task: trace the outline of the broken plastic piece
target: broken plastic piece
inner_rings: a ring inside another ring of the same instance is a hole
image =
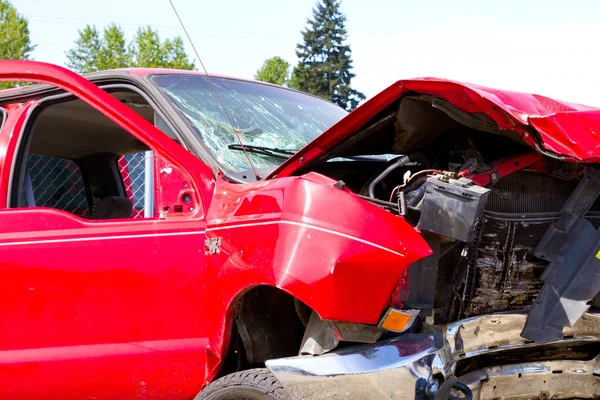
[[[595,201],[600,193],[600,170],[590,168],[586,173],[563,207],[559,221],[549,227],[534,251],[534,256],[551,262],[541,276],[544,285],[531,308],[521,336],[536,342],[544,343],[562,339],[563,326],[572,326],[587,310],[595,297],[600,291],[600,230],[596,230],[584,217]]]

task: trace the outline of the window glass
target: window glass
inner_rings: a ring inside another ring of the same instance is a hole
[[[151,199],[147,199],[147,174],[146,176],[147,161],[151,161],[151,152],[140,152],[129,154],[119,157],[119,169],[125,190],[125,194],[133,202],[133,209],[132,218],[142,218],[146,216],[152,216],[153,210],[145,210],[150,206],[146,203]]]
[[[27,157],[24,184],[20,207],[48,207],[63,210],[84,217],[90,217],[90,210],[85,191],[81,170],[75,162],[64,158],[29,153]]]
[[[218,163],[234,173],[249,170],[248,157],[256,168],[276,167],[286,159],[349,113],[338,106],[319,98],[272,85],[214,77],[211,79],[227,109],[231,122],[227,116],[209,81],[202,75],[155,75],[151,79],[167,96],[170,101],[181,111]],[[238,136],[246,146],[266,147],[276,150],[274,155],[263,154],[259,149],[246,155],[239,148]],[[235,126],[236,135],[231,125]]]

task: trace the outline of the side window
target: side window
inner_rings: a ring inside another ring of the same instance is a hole
[[[6,111],[2,108],[0,108],[0,130],[3,126],[4,122],[6,118]]]
[[[149,173],[152,169],[152,152],[139,152],[137,153],[129,154],[119,157],[118,163],[120,175],[123,182],[126,196],[130,199],[133,205],[133,218],[140,218],[152,216],[153,210],[152,197],[149,193],[153,192],[151,182],[152,179]]]
[[[9,207],[48,207],[64,211],[84,218],[96,220],[154,218],[154,193],[153,154],[150,148],[83,101],[76,99],[44,105],[24,130],[13,175]],[[153,115],[151,108],[147,118],[152,123]]]
[[[20,207],[31,207],[40,206],[54,208],[69,212],[86,218],[91,215],[89,203],[86,194],[82,174],[79,167],[74,161],[63,158],[31,153],[27,155],[23,188],[23,192],[20,198]]]

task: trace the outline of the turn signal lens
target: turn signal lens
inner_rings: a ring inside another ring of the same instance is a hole
[[[379,327],[384,329],[388,331],[397,332],[402,332],[410,328],[414,322],[419,313],[419,310],[402,310],[394,308],[389,308],[379,324]]]

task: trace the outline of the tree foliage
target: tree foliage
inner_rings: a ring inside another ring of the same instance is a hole
[[[12,4],[6,0],[0,0],[0,59],[5,60],[25,60],[30,59],[31,53],[35,47],[31,42],[27,19],[20,15]],[[11,87],[16,83],[6,82],[0,82],[0,89]]]
[[[360,92],[351,87],[351,79],[356,76],[351,72],[352,66],[351,51],[350,46],[346,44],[347,32],[345,27],[346,17],[340,11],[341,0],[320,0],[314,9],[312,19],[308,19],[306,28],[302,33],[304,42],[297,45],[296,51],[299,61],[298,65],[294,68],[290,86],[309,93],[328,99],[346,109],[353,110],[365,96]]]
[[[104,29],[103,40],[102,40],[98,58],[100,70],[128,67],[131,63],[131,54],[128,52],[123,29],[113,23]]]
[[[255,79],[261,81],[279,85],[283,85],[289,81],[290,69],[291,65],[279,56],[275,56],[264,61],[263,66],[255,73]]]
[[[87,25],[84,29],[79,31],[79,37],[76,41],[74,47],[66,53],[67,59],[67,66],[80,73],[84,73],[116,68],[135,67],[167,68],[186,69],[191,70],[195,68],[194,63],[190,61],[185,51],[183,40],[178,36],[172,39],[166,39],[163,43],[157,31],[148,26],[143,28],[139,28],[131,42],[127,45],[123,29],[113,23],[104,28],[102,39],[95,26]]]

